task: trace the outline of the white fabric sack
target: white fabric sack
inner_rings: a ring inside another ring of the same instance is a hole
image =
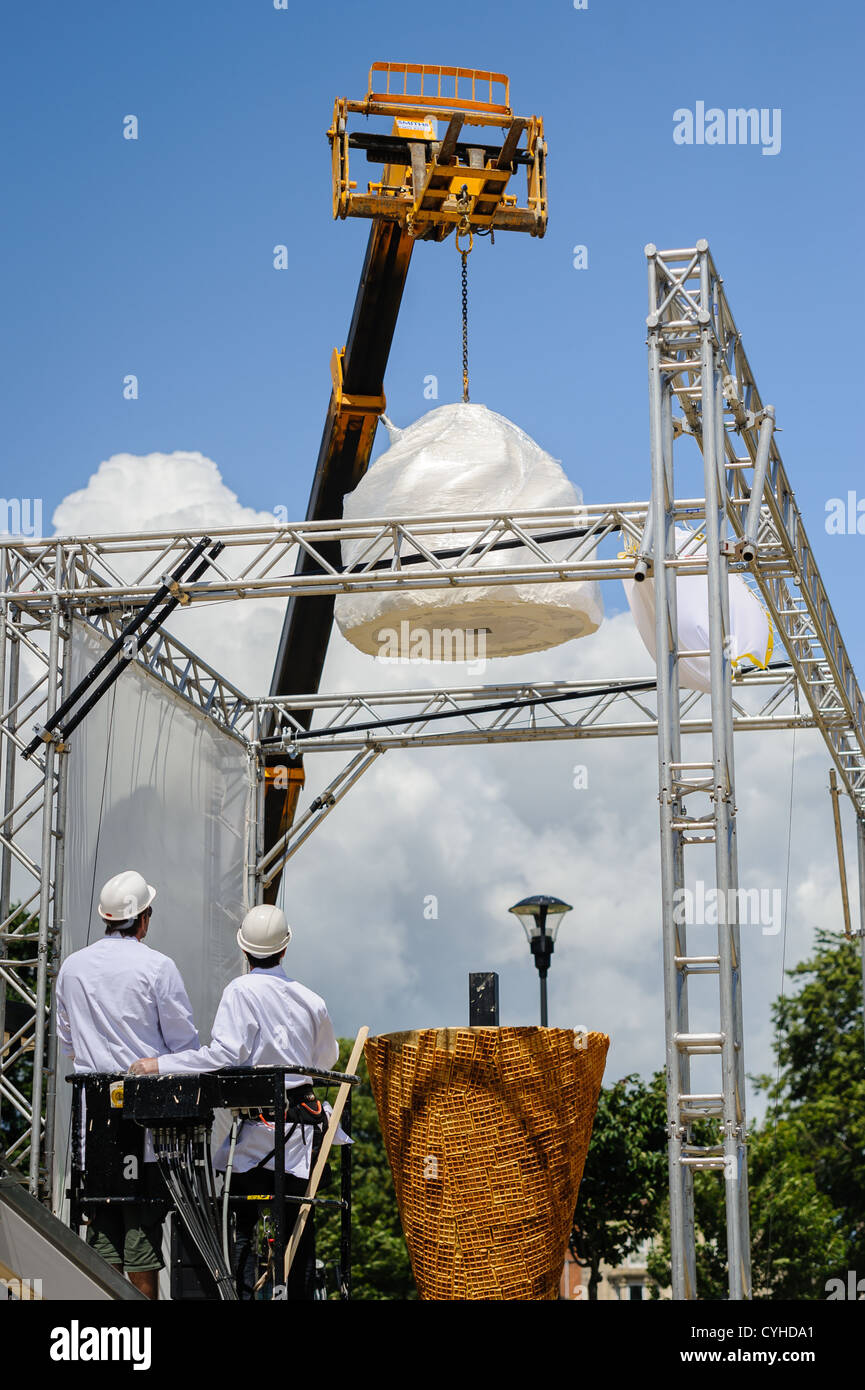
[[[344,519],[395,518],[581,506],[582,495],[566,476],[560,464],[511,421],[479,404],[456,403],[435,408],[405,430],[391,429],[391,447],[376,460],[344,503]],[[335,617],[344,636],[361,650],[374,656],[452,660],[505,656],[541,650],[596,631],[602,620],[603,612],[598,583],[577,581],[337,595]],[[539,563],[534,553],[523,547],[490,551],[482,560],[485,567]],[[423,541],[430,549],[441,550],[469,544],[470,535],[444,531]],[[348,566],[367,554],[368,540],[342,543],[343,563]],[[576,542],[570,540],[548,544],[555,558],[566,558]],[[451,631],[464,636],[462,643],[445,640]],[[552,523],[550,529],[563,529],[561,521]]]
[[[773,632],[766,610],[740,575],[729,575],[730,625],[730,652],[733,665],[745,659],[760,667],[768,665],[773,645]],[[679,650],[707,651],[709,646],[708,581],[705,575],[680,575],[676,584]],[[655,605],[654,581],[648,578],[640,583],[630,580],[622,580],[633,618],[644,644],[652,657],[656,660]],[[680,687],[707,693],[711,690],[709,657],[678,659]],[[676,528],[676,548],[679,553],[694,533],[682,528]],[[705,555],[705,541],[688,545],[687,554],[697,556]]]

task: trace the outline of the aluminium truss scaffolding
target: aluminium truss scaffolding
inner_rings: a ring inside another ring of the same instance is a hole
[[[719,924],[718,950],[713,956],[692,956],[673,908],[685,884],[685,853],[692,845],[714,846],[716,881],[727,902],[738,902],[733,750],[735,732],[803,727],[818,729],[855,809],[859,837],[860,901],[865,919],[865,707],[776,448],[772,407],[763,407],[707,246],[648,254],[652,493],[650,501],[547,511],[226,528],[209,533],[226,547],[205,578],[183,587],[186,600],[206,603],[346,592],[653,576],[656,602],[657,678],[418,689],[251,699],[176,638],[162,631],[135,658],[158,681],[247,748],[257,779],[259,803],[248,844],[248,893],[256,897],[373,762],[389,749],[522,741],[652,736],[658,740],[669,1147],[674,1297],[695,1298],[693,1170],[716,1167],[725,1177],[731,1298],[750,1297],[744,1074],[738,925],[734,918]],[[7,1160],[28,1167],[31,1191],[48,1194],[52,1169],[55,1048],[49,993],[62,948],[66,763],[64,745],[47,740],[27,763],[21,759],[34,723],[43,723],[63,697],[68,645],[74,619],[114,639],[196,538],[189,533],[152,533],[3,541],[0,595],[0,753],[0,1038],[10,995],[8,1038],[0,1055],[0,1104],[12,1118]],[[262,842],[265,722],[289,757],[345,749],[348,762],[279,843],[266,850]],[[787,653],[779,668],[734,677],[726,646],[729,572],[746,570],[754,579]],[[710,601],[711,696],[679,689],[675,578],[683,574],[706,574]],[[703,450],[703,497],[675,498],[674,441],[689,434]],[[688,984],[699,975],[718,981],[718,1027],[711,1033],[691,1033],[688,1023]],[[720,1081],[712,1093],[691,1091],[691,1059],[709,1055],[720,1059]],[[708,544],[701,555],[676,545],[676,522],[704,530]],[[710,1118],[722,1127],[718,1145],[695,1145],[692,1125]],[[332,542],[363,543],[351,568],[334,566]],[[698,762],[683,755],[683,738],[711,738],[711,758]],[[32,1090],[20,1086],[20,1067],[32,1057]],[[611,537],[617,545],[608,559],[598,549]],[[302,574],[294,573],[299,552],[309,557]]]

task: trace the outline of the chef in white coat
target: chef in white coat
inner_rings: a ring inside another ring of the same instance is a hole
[[[305,1065],[317,1070],[331,1070],[338,1058],[338,1044],[323,998],[285,974],[281,963],[292,933],[280,908],[261,904],[247,914],[236,936],[251,969],[227,984],[216,1013],[209,1046],[138,1060],[129,1070],[137,1075],[208,1071],[230,1066]],[[273,1192],[274,1148],[273,1125],[262,1120],[243,1120],[233,1155],[231,1191],[237,1195]],[[253,1202],[250,1210],[237,1213],[234,1267],[240,1299],[251,1298],[255,1272],[250,1242],[259,1213]],[[304,1195],[311,1162],[312,1129],[289,1131],[285,1155],[287,1194]],[[314,1279],[314,1228],[311,1214],[292,1266],[287,1298],[312,1298]],[[217,1170],[226,1169],[229,1145],[227,1139],[213,1157]],[[286,1079],[291,1088],[309,1085],[309,1079],[299,1076]]]
[[[62,963],[55,988],[57,1037],[63,1052],[73,1060],[75,1072],[122,1072],[144,1051],[168,1052],[197,1046],[199,1041],[188,996],[176,965],[169,957],[145,945],[156,891],[136,870],[126,870],[110,879],[101,890],[98,911],[106,925],[104,937],[71,955]],[[118,1269],[124,1269],[133,1284],[149,1297],[156,1298],[158,1270],[162,1268],[162,1221],[133,1203],[95,1208],[88,1234],[95,1249]]]

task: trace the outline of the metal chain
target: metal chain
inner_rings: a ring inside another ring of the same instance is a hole
[[[456,226],[455,245],[461,256],[462,355],[463,403],[469,403],[468,346],[468,304],[467,259],[473,247],[473,236],[468,215],[469,207],[468,185],[464,184],[457,199],[457,204],[462,214]],[[461,240],[467,240],[467,245],[461,245]]]
[[[463,388],[463,403],[469,403],[468,345],[468,298],[467,267],[468,251],[464,249],[461,253],[462,264],[461,273],[462,323],[462,366]]]

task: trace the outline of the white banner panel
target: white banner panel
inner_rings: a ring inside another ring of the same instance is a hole
[[[124,869],[136,869],[158,890],[146,943],[175,959],[184,980],[202,1042],[208,1042],[213,1017],[225,984],[242,969],[235,936],[244,912],[248,767],[245,747],[221,731],[133,662],[70,737],[64,895],[63,957],[97,940],[105,930],[96,910],[102,883]],[[57,1116],[57,1196],[64,1192],[72,1088],[63,1079],[72,1066],[58,1055]],[[70,644],[70,691],[106,649],[103,640],[86,625],[75,623]]]

